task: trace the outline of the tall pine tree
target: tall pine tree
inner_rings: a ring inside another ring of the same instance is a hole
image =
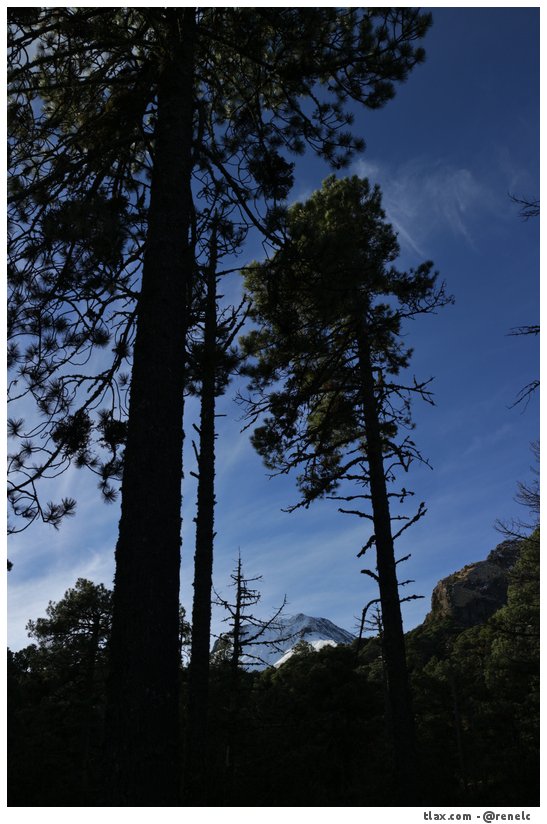
[[[199,447],[193,442],[197,463],[197,499],[191,646],[188,674],[188,712],[186,738],[185,798],[189,804],[202,802],[208,765],[207,761],[210,648],[215,505],[215,482],[216,398],[225,391],[231,376],[240,360],[234,341],[246,318],[245,302],[221,310],[219,306],[218,284],[217,263],[222,256],[237,250],[241,235],[227,218],[222,218],[216,210],[209,222],[208,257],[197,291],[196,308],[201,304],[201,322],[197,324],[197,336],[192,333],[189,348],[189,374],[193,390],[200,398],[199,426],[194,424],[198,434]]]
[[[249,404],[250,426],[266,416],[253,433],[253,442],[269,468],[277,473],[300,472],[297,481],[302,496],[298,507],[325,495],[352,505],[339,510],[371,522],[373,533],[358,555],[376,546],[376,568],[361,570],[377,582],[380,594],[390,724],[395,773],[401,801],[410,801],[414,792],[415,747],[394,547],[394,539],[426,512],[423,502],[414,515],[392,515],[390,503],[412,495],[404,486],[391,486],[421,455],[406,431],[411,429],[411,399],[416,398],[432,401],[427,382],[420,383],[404,375],[412,353],[402,342],[402,321],[433,311],[449,301],[429,262],[407,272],[399,272],[393,264],[399,252],[396,235],[382,210],[380,189],[356,177],[338,180],[331,176],[306,203],[294,205],[286,214],[286,241],[270,260],[249,270],[245,283],[253,303],[251,314],[260,327],[244,339],[245,348],[256,360],[247,367],[254,396]],[[403,526],[394,534],[392,521],[403,520]]]

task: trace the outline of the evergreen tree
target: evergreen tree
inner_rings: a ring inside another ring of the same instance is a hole
[[[103,585],[79,578],[58,602],[49,602],[45,616],[27,622],[27,632],[34,643],[14,653],[8,652],[8,758],[9,762],[8,789],[11,806],[96,806],[102,802],[104,718],[112,613],[112,592]],[[186,619],[185,608],[180,606],[179,646],[182,662],[189,644],[190,626]]]
[[[258,647],[272,647],[282,652],[280,644],[289,639],[281,637],[273,641],[264,637],[269,629],[282,629],[277,620],[286,604],[286,597],[280,606],[269,619],[264,620],[255,615],[253,608],[260,602],[261,593],[253,586],[262,576],[250,578],[245,576],[242,568],[241,555],[239,555],[236,570],[230,575],[235,596],[232,601],[217,596],[215,603],[229,613],[224,619],[230,629],[221,635],[221,656],[228,663],[230,674],[227,721],[227,735],[225,755],[225,802],[228,806],[236,798],[235,789],[235,770],[239,754],[241,735],[241,691],[242,669],[265,663],[257,651]]]
[[[98,471],[107,497],[114,495],[110,482],[123,475],[122,511],[117,545],[108,715],[109,801],[118,806],[176,805],[179,782],[178,701],[178,607],[185,344],[188,323],[188,299],[195,270],[193,178],[198,196],[206,200],[225,190],[245,221],[271,231],[256,206],[284,199],[292,183],[292,165],[285,157],[308,146],[336,167],[346,162],[363,143],[344,129],[352,121],[345,104],[353,99],[372,109],[383,105],[424,54],[415,44],[427,31],[431,16],[412,9],[37,8],[12,10],[9,25],[13,231],[10,273],[11,362],[17,373],[17,394],[31,392],[39,409],[42,440],[32,440],[21,419],[13,418],[11,432],[22,444],[10,461],[17,475],[9,495],[15,515],[56,523],[75,508],[71,499],[43,507],[37,481],[73,460]],[[92,365],[94,349],[114,343],[113,356],[100,371],[81,372],[82,352]],[[128,383],[119,370],[130,359],[131,391],[127,410],[118,391]],[[106,461],[93,456],[92,439],[112,452]],[[110,402],[106,412],[96,415],[105,397]],[[25,342],[25,352],[17,347],[16,337]]]
[[[38,641],[38,649],[51,654],[63,654],[66,659],[66,665],[74,668],[81,675],[85,672],[86,678],[91,678],[98,656],[104,654],[110,635],[112,615],[112,593],[101,584],[97,585],[88,580],[80,578],[64,595],[62,599],[55,603],[50,601],[46,611],[47,617],[29,621],[26,628],[30,637]]]
[[[358,555],[376,545],[376,570],[361,570],[377,582],[380,592],[384,649],[394,761],[401,800],[413,797],[415,757],[413,724],[407,676],[394,540],[426,512],[423,502],[413,516],[390,514],[390,499],[404,501],[411,494],[404,486],[388,490],[388,483],[422,457],[410,437],[401,433],[411,428],[410,404],[413,397],[432,402],[427,383],[404,378],[412,353],[401,342],[402,321],[433,311],[450,300],[437,284],[430,261],[409,272],[398,272],[392,264],[399,252],[396,236],[382,211],[380,189],[356,177],[340,180],[331,177],[305,204],[297,204],[287,212],[285,242],[272,258],[246,275],[246,286],[253,302],[252,315],[260,327],[245,338],[245,347],[256,363],[247,368],[255,397],[249,408],[250,426],[266,412],[266,418],[253,432],[253,442],[269,468],[278,473],[299,469],[300,507],[324,495],[340,500],[370,502],[372,514],[360,509],[339,509],[371,522],[375,531]],[[393,520],[403,520],[404,525],[393,534]]]
[[[209,258],[203,276],[204,304],[201,337],[191,340],[189,348],[189,369],[200,398],[200,423],[196,427],[199,437],[199,448],[193,443],[198,469],[196,474],[198,481],[194,567],[194,589],[191,646],[188,677],[187,764],[185,780],[185,795],[188,803],[199,802],[203,796],[202,781],[207,769],[208,708],[213,558],[214,541],[215,485],[215,420],[216,398],[225,391],[232,372],[236,369],[239,359],[234,341],[245,320],[246,314],[243,300],[238,307],[231,307],[221,312],[218,305],[217,291],[218,283],[217,267],[219,257],[237,247],[240,237],[228,220],[221,221],[216,211],[211,221]]]
[[[539,483],[540,449],[539,440],[531,443],[531,450],[534,456],[536,466],[530,467],[534,477],[532,481],[524,482],[518,481],[518,491],[514,500],[529,511],[526,520],[519,518],[507,522],[499,519],[495,524],[497,529],[510,540],[527,538],[535,541],[534,535],[539,540],[537,531],[540,524],[540,490]]]
[[[230,575],[234,592],[234,602],[216,595],[215,603],[229,613],[223,620],[228,623],[229,629],[220,636],[221,647],[224,651],[223,656],[229,659],[232,672],[237,680],[241,666],[248,668],[266,663],[256,651],[256,647],[264,646],[273,648],[282,653],[283,649],[282,644],[290,639],[281,636],[273,641],[263,637],[271,628],[281,632],[282,626],[278,623],[278,619],[286,604],[286,597],[280,607],[276,609],[272,617],[266,620],[255,615],[252,608],[258,604],[261,599],[261,593],[251,585],[260,580],[262,576],[250,578],[244,576],[242,567],[241,556],[239,555],[236,570]],[[255,651],[250,651],[251,646]]]
[[[443,628],[430,652],[431,658],[425,665],[421,664],[414,674],[415,688],[421,716],[422,740],[428,745],[425,766],[438,770],[445,797],[454,797],[458,803],[483,804],[537,804],[539,794],[539,531],[521,542],[519,558],[511,571],[506,605],[493,614],[486,623],[461,631],[454,627]],[[435,744],[435,739],[443,741],[442,748]]]
[[[48,605],[45,617],[27,622],[27,632],[35,643],[13,654],[10,685],[11,703],[9,714],[9,783],[10,803],[19,804],[75,805],[96,803],[96,781],[99,770],[107,660],[112,614],[112,592],[85,579],[78,579],[59,601]]]
[[[489,676],[497,682],[496,686],[501,688],[502,682],[509,682],[511,689],[517,692],[532,692],[539,700],[539,652],[540,629],[539,572],[540,536],[538,527],[529,537],[523,540],[519,557],[510,574],[507,605],[494,614],[490,622],[497,636],[492,646],[492,657]],[[523,682],[519,688],[519,681]]]

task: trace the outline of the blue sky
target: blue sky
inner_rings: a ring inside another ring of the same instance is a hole
[[[416,467],[406,483],[427,506],[429,514],[403,536],[398,548],[399,555],[413,553],[403,573],[416,581],[411,591],[426,596],[404,607],[406,629],[420,622],[429,608],[431,589],[440,578],[470,562],[483,559],[501,538],[494,528],[495,519],[524,515],[513,499],[518,481],[531,478],[529,444],[539,437],[539,397],[533,397],[527,408],[510,408],[520,388],[540,374],[537,339],[507,336],[512,327],[539,322],[539,220],[523,222],[507,194],[539,198],[539,9],[455,8],[433,10],[434,24],[426,39],[427,61],[415,70],[382,112],[356,111],[355,130],[364,136],[368,147],[347,172],[366,176],[381,186],[388,215],[399,232],[402,268],[432,259],[457,302],[434,316],[415,321],[407,330],[409,344],[414,347],[413,370],[419,378],[434,376],[435,407],[414,406],[415,440],[434,468]],[[241,411],[234,403],[235,385],[218,404],[225,417],[219,419],[215,569],[215,587],[224,594],[240,547],[246,573],[261,576],[264,616],[288,596],[287,614],[302,612],[327,618],[352,631],[363,604],[375,596],[373,582],[359,573],[364,563],[355,557],[368,536],[362,521],[338,514],[334,502],[321,502],[288,516],[280,510],[297,499],[292,478],[268,479],[245,434],[241,435]],[[118,506],[101,504],[94,478],[72,469],[47,490],[47,499],[66,494],[78,498],[78,513],[57,531],[37,524],[10,541],[9,553],[14,565],[8,581],[9,642],[14,650],[26,644],[25,621],[43,614],[49,600],[58,600],[79,575],[111,585]],[[189,474],[192,458],[187,437],[181,601],[191,610],[195,485]],[[298,160],[292,200],[303,199],[318,187],[330,170],[308,155]],[[259,253],[251,244],[238,261],[242,264]],[[224,292],[236,293],[241,286],[235,277]],[[188,421],[196,411],[193,400],[187,406]]]

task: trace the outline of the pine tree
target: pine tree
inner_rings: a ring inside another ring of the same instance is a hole
[[[188,675],[188,703],[185,796],[189,804],[200,803],[204,791],[203,782],[207,766],[209,669],[210,655],[215,503],[215,439],[216,398],[225,391],[232,373],[240,361],[234,341],[245,320],[246,314],[244,301],[238,306],[220,310],[217,297],[219,277],[217,271],[219,257],[237,248],[241,238],[231,223],[215,212],[211,221],[209,243],[209,256],[203,275],[203,316],[201,334],[197,339],[192,338],[189,348],[189,368],[195,393],[200,397],[200,425],[195,427],[199,437],[199,448],[193,443],[197,464],[196,476],[198,480],[194,569],[194,589],[191,646]]]
[[[235,789],[236,781],[235,774],[241,737],[241,704],[240,687],[243,669],[266,663],[257,652],[257,648],[265,647],[277,649],[281,654],[282,650],[281,644],[290,639],[281,637],[273,641],[267,638],[267,631],[271,629],[281,631],[281,625],[278,620],[286,604],[286,597],[269,619],[261,619],[255,613],[254,609],[261,599],[261,594],[255,587],[257,581],[261,580],[262,576],[245,577],[242,566],[241,554],[239,554],[236,569],[231,575],[234,597],[231,601],[217,595],[215,603],[229,613],[223,620],[230,628],[219,637],[223,660],[227,660],[230,673],[228,702],[227,737],[225,752],[225,802],[228,806],[236,798]]]
[[[428,383],[404,378],[412,354],[401,341],[402,321],[433,311],[449,301],[429,262],[407,272],[399,272],[393,265],[399,251],[396,236],[382,209],[380,189],[356,177],[340,180],[330,177],[307,202],[290,207],[285,222],[286,241],[270,260],[248,272],[245,283],[253,303],[251,314],[260,327],[244,339],[246,351],[256,359],[247,369],[253,394],[248,411],[251,426],[267,415],[253,433],[253,443],[271,470],[277,473],[299,470],[300,507],[324,495],[353,505],[339,510],[371,522],[374,532],[359,553],[359,558],[376,545],[376,570],[363,569],[379,586],[383,631],[382,639],[386,670],[395,772],[401,799],[409,800],[414,792],[415,743],[407,674],[394,541],[406,528],[426,514],[423,502],[413,516],[391,514],[390,500],[404,501],[412,494],[403,486],[387,489],[415,461],[423,460],[413,440],[403,432],[412,428],[411,402],[414,397],[432,402]],[[372,513],[354,508],[354,501],[369,502]],[[403,526],[394,533],[392,521],[403,520]]]
[[[35,798],[38,805],[48,798],[52,804],[89,804],[94,797],[97,755],[99,751],[112,612],[112,592],[85,579],[78,579],[58,602],[49,602],[45,617],[29,621],[26,627],[30,638],[36,642],[13,655],[13,661],[20,674],[17,692],[22,702],[21,713],[12,712],[9,719],[11,727],[20,724],[20,731],[13,739],[10,755],[10,794],[14,799],[19,792],[20,803],[29,803],[28,798]],[[21,768],[20,761],[31,757],[34,763],[30,771]],[[40,730],[44,741],[49,741],[50,752],[40,752]],[[48,785],[47,790],[39,787],[43,781]],[[63,783],[63,770],[68,772]],[[34,785],[38,777],[38,787],[28,785]],[[62,786],[69,782],[70,788]]]

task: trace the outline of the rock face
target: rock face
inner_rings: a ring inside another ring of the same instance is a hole
[[[470,564],[441,580],[432,592],[431,611],[426,618],[426,622],[440,619],[449,618],[465,628],[485,622],[494,612],[506,604],[509,579],[508,574],[518,559],[521,543],[516,540],[509,540],[500,544],[489,553],[486,560]]]

